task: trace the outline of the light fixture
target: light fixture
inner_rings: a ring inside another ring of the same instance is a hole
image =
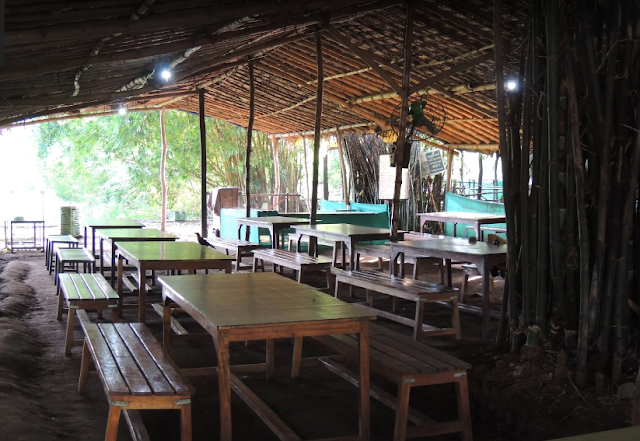
[[[121,115],[125,115],[127,112],[127,108],[123,105],[118,108],[118,113]]]
[[[161,72],[161,77],[166,81],[168,81],[171,77],[171,71],[168,69],[163,69]]]
[[[510,91],[516,90],[517,86],[517,85],[516,81],[512,80],[508,80],[506,84],[506,89]]]

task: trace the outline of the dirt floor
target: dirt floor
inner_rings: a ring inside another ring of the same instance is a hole
[[[43,253],[22,251],[0,254],[0,440],[103,440],[108,410],[107,401],[98,378],[91,376],[86,394],[77,394],[77,383],[80,365],[80,348],[74,348],[71,357],[63,354],[65,321],[55,320],[56,298],[52,276],[45,270]],[[605,396],[596,396],[592,388],[577,391],[570,378],[562,384],[553,383],[555,353],[551,349],[527,356],[495,352],[492,339],[480,338],[480,317],[462,312],[463,340],[457,341],[452,337],[431,337],[423,341],[474,365],[470,374],[474,440],[542,440],[626,426],[630,423],[631,401],[617,398],[615,387],[608,387]],[[276,342],[277,376],[270,381],[255,376],[242,378],[304,440],[357,434],[357,392],[355,388],[320,366],[305,367],[297,381],[289,377],[292,344],[288,339]],[[193,401],[194,440],[219,440],[217,391],[216,378],[192,378],[196,391]],[[412,405],[427,415],[443,420],[455,418],[457,410],[452,387],[434,386],[415,389],[412,393]],[[261,421],[236,395],[232,394],[233,427],[234,439],[244,441],[277,439]],[[192,342],[176,343],[171,356],[181,368],[215,365],[215,353],[212,342]],[[179,440],[179,419],[176,411],[143,411],[142,415],[152,440]],[[394,412],[373,399],[371,405],[372,441],[392,440]],[[232,346],[232,363],[261,362],[264,358],[264,343],[256,342],[251,345],[236,344]],[[426,309],[425,320],[435,325],[449,325],[451,310],[435,305]],[[198,225],[193,223],[174,223],[167,228],[187,240],[194,240]],[[332,352],[318,343],[305,340],[305,356],[325,355]],[[160,339],[162,321],[150,311],[147,326]],[[378,323],[408,336],[411,328],[381,319]],[[198,325],[185,316],[178,318],[191,331],[198,332]],[[427,268],[421,278],[437,281],[436,268]],[[373,382],[395,394],[395,387],[373,376]],[[345,288],[340,297],[347,301],[362,300],[364,293],[360,292],[351,300]],[[130,439],[126,425],[121,421],[119,440]],[[435,441],[460,439],[456,434],[427,438]],[[469,292],[474,293],[481,291],[479,280],[471,280]],[[462,272],[458,269],[454,274],[454,283],[460,287]],[[310,279],[311,284],[324,284],[324,275]],[[412,315],[413,305],[402,304],[405,314]],[[134,311],[126,310],[124,320],[134,320]],[[502,281],[498,278],[495,291],[502,292]],[[468,302],[479,304],[480,296],[474,295]],[[388,308],[391,303],[381,298],[379,305]]]

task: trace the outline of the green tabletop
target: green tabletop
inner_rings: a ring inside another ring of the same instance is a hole
[[[231,261],[236,260],[234,256],[227,255],[207,246],[203,246],[194,242],[176,242],[165,241],[161,242],[129,242],[118,244],[118,253],[122,255],[129,260],[138,261],[179,261],[202,260],[227,260]]]
[[[102,238],[114,241],[133,240],[151,240],[155,239],[164,240],[173,240],[177,239],[177,236],[154,228],[144,228],[140,229],[134,228],[127,229],[115,228],[100,228],[95,231]]]
[[[121,219],[99,218],[87,218],[83,220],[84,225],[89,227],[96,228],[107,228],[111,227],[118,228],[116,227],[125,228],[142,228],[144,225],[140,222],[136,220],[128,219]]]
[[[636,427],[631,427],[613,430],[610,431],[598,432],[559,439],[551,441],[636,441],[640,439],[640,426],[634,426]]]

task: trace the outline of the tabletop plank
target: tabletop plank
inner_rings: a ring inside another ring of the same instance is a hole
[[[158,278],[161,285],[170,290],[172,299],[178,298],[188,303],[217,328],[251,326],[274,324],[331,320],[360,317],[371,318],[376,317],[369,312],[361,310],[343,301],[323,293],[315,289],[274,273],[241,273],[231,274],[174,276],[162,276]]]

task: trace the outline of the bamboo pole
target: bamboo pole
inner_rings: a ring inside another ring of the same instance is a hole
[[[409,108],[408,102],[411,76],[411,64],[413,33],[413,2],[406,3],[406,20],[403,50],[403,65],[402,86],[399,88],[401,93],[401,109],[399,125],[399,135],[396,142],[395,163],[396,173],[392,206],[391,225],[390,239],[393,241],[397,240],[397,234],[399,227],[399,222],[400,192],[402,181],[402,165],[404,161],[404,155],[410,154],[410,144],[406,147],[406,127]]]
[[[165,122],[165,111],[163,108],[160,113],[160,120],[161,142],[162,146],[161,155],[160,170],[161,192],[161,196],[162,200],[161,205],[161,222],[160,231],[166,231],[166,219],[167,197],[166,167],[167,144]]]
[[[317,221],[318,180],[319,164],[319,156],[321,140],[321,125],[323,105],[324,81],[324,69],[322,47],[322,37],[319,31],[316,35],[316,47],[317,75],[318,81],[317,83],[315,121],[314,126],[315,130],[314,139],[314,146],[313,169],[310,220],[310,225],[315,225]],[[310,239],[309,248],[310,253],[315,252],[315,246]]]
[[[578,341],[576,367],[576,384],[582,388],[587,384],[587,362],[589,329],[588,314],[588,303],[590,291],[590,279],[589,268],[590,256],[586,206],[585,199],[585,173],[580,134],[580,119],[573,67],[573,60],[571,56],[571,50],[565,31],[563,37],[563,45],[566,56],[565,61],[566,80],[569,99],[570,124],[574,155],[574,161],[576,185],[576,197],[578,217],[578,229],[580,248],[580,296]],[[563,22],[563,29],[567,24]]]
[[[250,182],[252,139],[253,128],[255,108],[255,82],[253,61],[248,63],[249,85],[249,118],[247,128],[247,132],[245,166],[245,183],[246,205],[245,216],[250,218],[251,210],[251,199]],[[245,240],[249,241],[250,233],[250,227],[245,225]],[[275,237],[271,240],[276,241],[280,239]]]
[[[303,147],[304,161],[305,179],[306,195],[306,199],[307,211],[311,212],[310,211],[310,197],[309,184],[308,163],[307,154],[306,139],[303,135],[301,138],[302,139]]]
[[[201,167],[201,236],[205,238],[208,236],[207,215],[207,184],[206,180],[207,172],[207,154],[206,131],[205,96],[205,89],[200,89],[198,94],[199,100],[199,117],[200,139]]]
[[[503,175],[504,203],[507,222],[507,241],[509,258],[507,264],[507,270],[509,274],[516,274],[516,266],[515,264],[518,253],[516,247],[516,230],[514,202],[508,195],[512,186],[511,177],[511,169],[509,149],[506,137],[506,120],[504,86],[503,55],[502,18],[502,0],[494,0],[493,14],[496,75],[496,81],[497,85],[496,94],[498,113],[500,150],[500,155],[502,159]],[[509,288],[508,289],[512,296],[517,294],[516,277],[508,277]],[[489,317],[487,316],[483,325],[483,336],[488,330],[488,321]]]
[[[343,139],[341,131],[336,130],[337,135],[338,151],[341,170],[342,181],[343,199],[346,209],[350,209],[348,186],[346,167],[344,158],[343,145]]]
[[[562,248],[560,208],[560,197],[561,191],[559,178],[560,144],[560,53],[558,34],[559,10],[558,2],[548,1],[546,11],[547,59],[547,105],[548,131],[547,135],[548,159],[548,200],[549,204],[546,208],[549,214],[550,266],[553,294],[556,306],[563,312],[565,303],[563,280],[564,272],[562,267],[565,262],[561,262]],[[541,337],[546,338],[548,328],[547,323],[547,315],[545,310],[544,318],[537,317],[536,324],[540,327]],[[548,261],[548,256],[539,256],[539,258]],[[545,297],[548,293],[542,293]],[[539,315],[542,310],[538,310]]]

